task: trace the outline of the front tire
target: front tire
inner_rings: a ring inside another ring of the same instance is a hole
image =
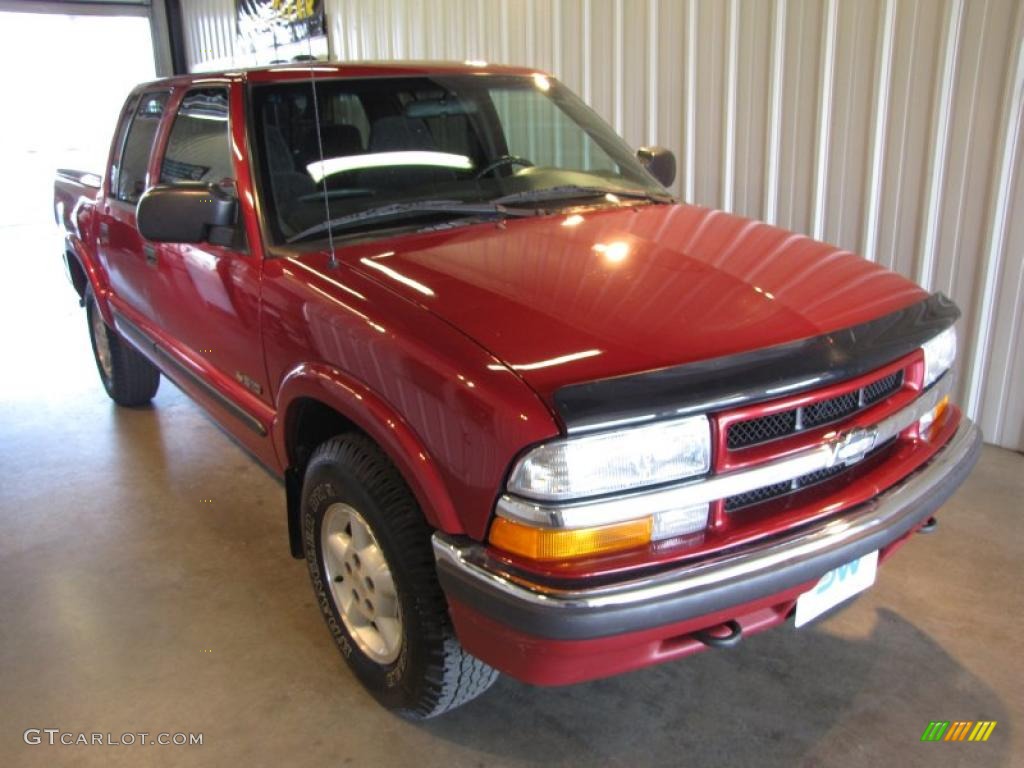
[[[126,342],[114,331],[107,326],[100,312],[93,293],[89,291],[86,297],[87,318],[90,331],[90,339],[98,372],[108,394],[118,405],[132,407],[148,404],[156,394],[160,381],[160,371],[140,353]]]
[[[466,652],[455,637],[444,595],[438,582],[430,542],[431,531],[405,481],[376,444],[361,434],[351,433],[328,440],[315,451],[305,473],[302,496],[303,547],[318,605],[334,640],[356,677],[382,705],[412,719],[428,719],[466,703],[488,689],[499,673]]]

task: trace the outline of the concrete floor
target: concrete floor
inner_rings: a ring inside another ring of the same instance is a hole
[[[881,570],[877,586],[843,611],[800,631],[785,626],[737,647],[604,681],[562,689],[538,689],[504,678],[480,700],[437,721],[415,725],[389,715],[358,687],[330,640],[312,600],[303,565],[287,556],[282,489],[166,380],[151,409],[121,411],[106,399],[92,364],[84,318],[61,274],[51,229],[1,228],[0,337],[0,466],[0,765],[328,765],[401,766],[582,765],[1021,765],[1024,761],[1024,664],[1021,660],[1024,456],[988,447],[976,472],[943,513],[938,534],[915,539]],[[24,729],[49,727],[68,732],[202,732],[203,746],[27,746]],[[920,744],[921,731],[933,719],[996,720],[999,724],[986,744]]]

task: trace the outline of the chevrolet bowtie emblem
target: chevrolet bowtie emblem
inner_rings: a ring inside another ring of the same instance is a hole
[[[877,437],[877,431],[873,428],[854,428],[838,436],[830,445],[832,452],[832,465],[849,465],[860,461],[874,447]]]

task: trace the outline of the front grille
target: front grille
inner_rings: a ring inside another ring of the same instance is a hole
[[[851,416],[860,409],[859,390],[803,407],[803,428],[811,428],[821,426]]]
[[[725,509],[729,512],[797,491],[828,480],[849,468],[843,464],[833,467],[819,470],[802,476],[792,481],[781,482],[730,497],[725,500]]]
[[[793,490],[793,481],[785,481],[729,497],[725,501],[725,511],[730,511],[771,499],[788,493]]]
[[[903,384],[904,371],[900,370],[871,382],[854,391],[805,406],[757,418],[736,422],[729,427],[726,440],[728,449],[735,450],[751,447],[795,434],[803,430],[819,427],[847,418],[872,405],[899,390]]]
[[[864,396],[864,400],[866,404],[872,404],[880,400],[898,390],[902,384],[903,378],[903,371],[897,371],[883,378],[869,384],[863,388]]]
[[[727,442],[729,449],[735,449],[770,441],[794,433],[796,428],[797,410],[792,410],[755,419],[739,422],[731,427],[728,432]]]
[[[729,512],[802,490],[827,481],[862,464],[862,462],[850,465],[839,465],[814,471],[790,481],[781,482],[729,497],[724,500],[725,510]],[[894,438],[878,446],[875,446],[865,457],[865,459],[876,456],[883,450],[893,444]]]

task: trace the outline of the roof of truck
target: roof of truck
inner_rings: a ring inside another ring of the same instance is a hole
[[[357,61],[345,62],[323,61],[303,61],[251,68],[237,68],[173,76],[143,84],[143,88],[156,83],[165,84],[185,84],[223,80],[259,82],[285,81],[304,78],[338,76],[344,77],[417,76],[440,74],[480,74],[523,75],[546,74],[535,68],[501,65],[480,61]]]

